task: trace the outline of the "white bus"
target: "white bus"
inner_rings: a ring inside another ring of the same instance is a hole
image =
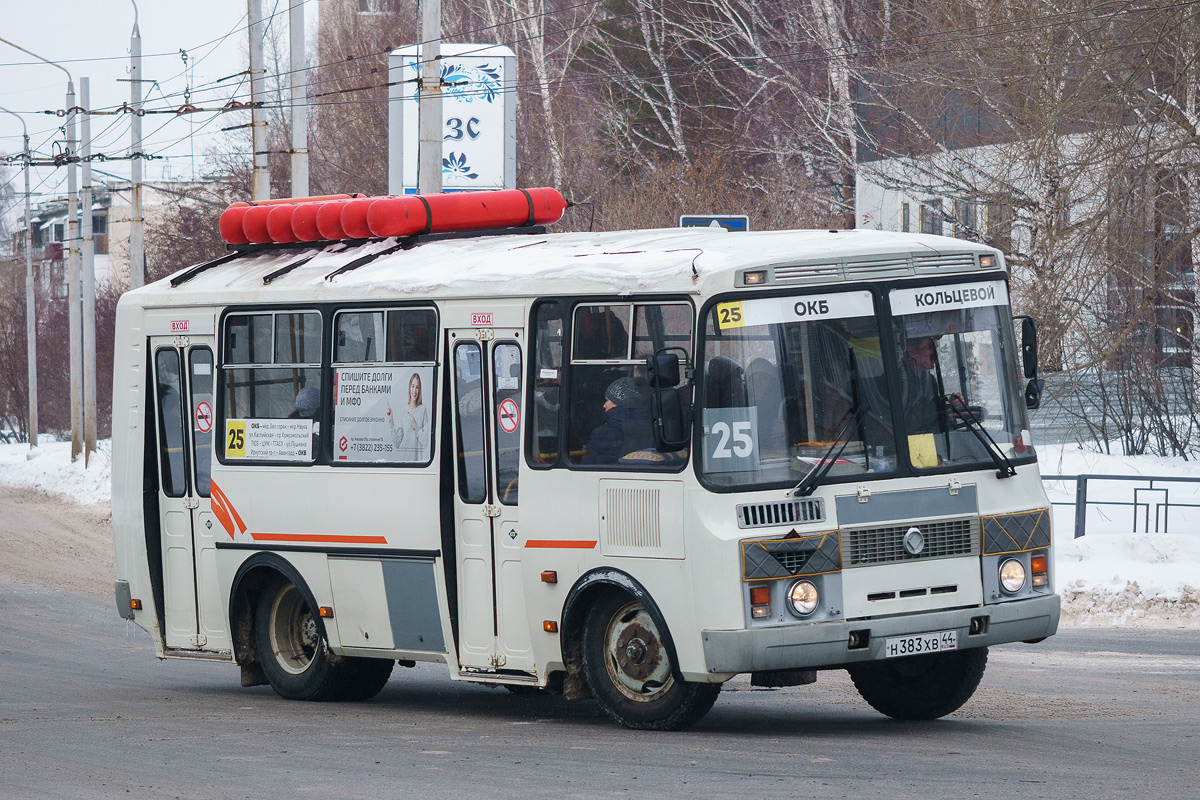
[[[733,233],[712,228],[549,234],[536,225],[464,235],[446,229],[487,227],[469,214],[426,232],[386,238],[232,246],[228,255],[124,295],[118,307],[113,413],[113,514],[119,614],[151,633],[157,657],[223,660],[240,666],[242,686],[270,684],[283,698],[362,701],[380,691],[397,663],[444,662],[452,679],[593,698],[616,721],[634,728],[676,729],[702,718],[727,680],[747,672],[756,686],[812,683],[820,670],[846,669],[868,704],[900,719],[936,719],[961,707],[979,684],[991,644],[1040,641],[1057,630],[1060,600],[1053,590],[1049,504],[1042,488],[1025,410],[1038,401],[1032,321],[1023,324],[1021,352],[1010,313],[1003,255],[992,248],[949,238],[855,230]]]

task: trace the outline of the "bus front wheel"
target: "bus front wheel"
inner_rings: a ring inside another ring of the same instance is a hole
[[[695,683],[677,680],[669,654],[657,625],[642,603],[624,594],[612,593],[602,597],[589,611],[584,623],[582,646],[583,671],[589,686],[600,707],[613,719],[631,729],[676,730],[685,728],[699,721],[713,705],[720,691],[720,684]]]
[[[281,576],[263,587],[256,610],[255,629],[257,651],[262,668],[272,688],[281,696],[290,699],[314,701],[370,699],[382,689],[391,673],[394,662],[386,659],[346,658],[337,656],[329,651],[319,623],[300,588]]]
[[[923,655],[867,663],[852,667],[848,671],[858,692],[868,704],[881,713],[899,720],[933,720],[950,714],[966,703],[980,683],[986,666],[988,651],[985,647]]]

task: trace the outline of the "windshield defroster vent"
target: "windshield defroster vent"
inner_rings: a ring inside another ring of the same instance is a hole
[[[739,528],[749,529],[776,526],[824,522],[826,518],[823,499],[817,498],[809,498],[775,502],[750,504],[741,504],[736,507]]]

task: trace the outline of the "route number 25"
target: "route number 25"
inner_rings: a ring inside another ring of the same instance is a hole
[[[732,457],[745,458],[753,453],[752,423],[748,421],[736,421],[731,423],[722,421],[714,423],[711,427],[711,433],[720,437],[712,454],[712,458],[728,458]]]
[[[246,423],[243,419],[239,421],[228,421],[227,426],[226,457],[244,457],[246,453]]]

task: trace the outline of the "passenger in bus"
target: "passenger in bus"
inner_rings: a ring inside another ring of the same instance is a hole
[[[398,424],[390,404],[387,410],[387,418],[396,450],[397,461],[406,462],[423,462],[428,460],[430,433],[430,423],[428,409],[423,403],[422,386],[419,373],[413,372],[408,383],[408,397],[406,406],[399,414],[400,419]]]
[[[294,419],[315,419],[320,403],[320,397],[319,390],[315,387],[310,386],[301,389],[295,399],[295,409],[288,417]]]
[[[746,385],[743,368],[738,362],[731,358],[717,355],[711,358],[706,367],[705,392],[705,405],[709,408],[743,408],[747,406]]]
[[[605,415],[605,422],[593,431],[587,443],[587,453],[581,462],[585,464],[615,464],[624,456],[632,452],[654,447],[654,440],[647,398],[635,381],[629,377],[623,377],[611,382],[604,394],[603,411]]]

